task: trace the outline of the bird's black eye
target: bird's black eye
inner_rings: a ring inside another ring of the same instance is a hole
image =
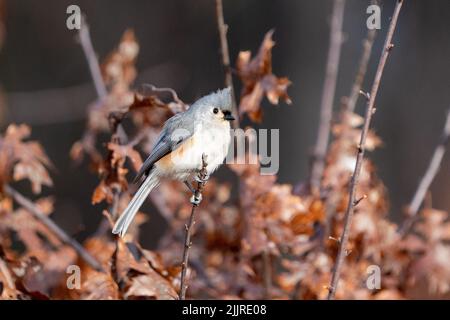
[[[216,114],[220,111],[219,110],[218,108],[214,108],[213,111],[214,114]]]

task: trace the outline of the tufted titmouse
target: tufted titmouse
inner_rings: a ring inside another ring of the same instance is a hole
[[[230,121],[234,120],[231,111],[232,107],[230,87],[203,97],[197,101],[186,111],[175,115],[167,120],[150,154],[137,174],[134,182],[144,180],[125,210],[116,222],[112,232],[124,236],[135,215],[149,194],[159,183],[161,178],[170,178],[184,181],[193,192],[189,179],[197,173],[202,167],[202,156],[206,155],[207,163],[206,168],[208,175],[215,171],[222,163],[227,154],[231,138],[230,131]],[[193,202],[197,204],[201,199],[193,198]]]

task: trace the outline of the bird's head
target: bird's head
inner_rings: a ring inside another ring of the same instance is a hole
[[[216,123],[227,123],[235,119],[232,113],[232,103],[231,90],[228,86],[228,88],[223,89],[205,96],[196,101],[190,108],[195,114],[195,118],[204,120],[209,122]]]

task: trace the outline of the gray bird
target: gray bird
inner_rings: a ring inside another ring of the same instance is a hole
[[[232,112],[231,88],[227,88],[203,97],[197,101],[186,111],[175,115],[166,121],[150,155],[143,164],[136,177],[135,182],[143,181],[126,208],[117,221],[112,232],[123,237],[137,212],[149,194],[160,182],[163,177],[183,181],[193,190],[189,180],[202,169],[202,158],[205,154],[207,165],[206,170],[208,175],[215,171],[222,163],[227,154],[231,139],[230,130],[230,121],[234,120]],[[198,204],[201,200],[193,197],[191,202]]]

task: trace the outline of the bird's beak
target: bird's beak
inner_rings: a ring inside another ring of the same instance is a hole
[[[231,113],[230,111],[226,111],[222,112],[224,113],[224,120],[231,121],[235,120],[235,119]]]

